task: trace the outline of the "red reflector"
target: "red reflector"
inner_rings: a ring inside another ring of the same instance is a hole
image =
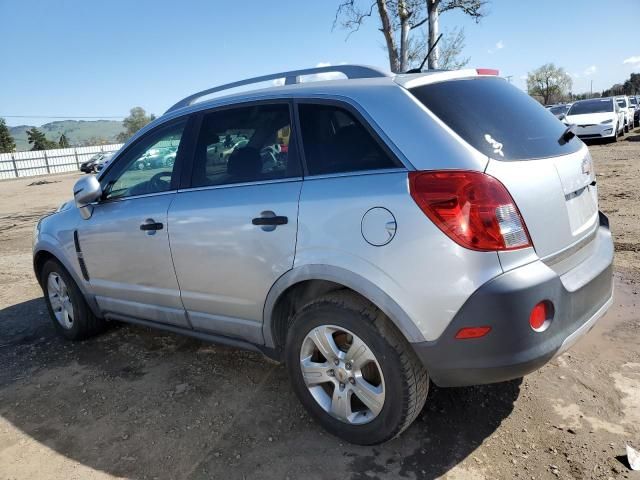
[[[455,242],[464,247],[475,250],[485,251],[512,250],[531,246],[531,242],[523,220],[514,202],[506,188],[497,179],[481,172],[448,170],[439,171],[409,172],[409,185],[412,198],[433,223]]]
[[[550,320],[553,315],[553,308],[549,301],[541,301],[533,307],[530,315],[529,322],[532,329],[539,331],[544,327],[547,320]]]
[[[479,338],[484,336],[491,331],[491,327],[486,326],[484,327],[466,327],[459,330],[455,336],[456,339],[466,339]]]
[[[499,70],[495,69],[483,68],[477,68],[476,71],[478,75],[489,75],[498,76],[499,74]]]

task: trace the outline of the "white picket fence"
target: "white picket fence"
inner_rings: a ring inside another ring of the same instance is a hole
[[[111,145],[90,146],[47,150],[6,153],[0,154],[0,180],[22,177],[60,173],[79,170],[80,164],[99,152],[110,153],[119,150],[123,144],[109,144]]]

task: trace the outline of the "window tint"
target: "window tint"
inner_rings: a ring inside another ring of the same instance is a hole
[[[114,173],[109,173],[104,198],[109,199],[119,198],[160,192],[170,190],[177,152],[185,126],[186,120],[151,133],[136,144],[122,157],[118,158]]]
[[[300,104],[299,109],[300,126],[306,162],[310,175],[337,173],[377,169],[392,168],[400,166],[385,152],[368,131],[352,114],[345,109],[336,106],[316,104]]]
[[[289,108],[288,104],[273,104],[225,109],[205,114],[196,146],[192,186],[196,187],[287,178],[301,175],[300,166],[294,151],[290,149],[291,125]]]
[[[567,127],[547,112],[541,105],[518,88],[499,78],[482,77],[480,78],[446,81],[421,86],[410,89],[411,93],[432,112],[468,143],[482,153],[498,160],[523,160],[570,154],[579,150],[583,144],[576,138],[562,144],[558,141]]]

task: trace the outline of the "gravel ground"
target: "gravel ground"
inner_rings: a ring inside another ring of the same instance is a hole
[[[640,315],[637,308],[640,273],[640,128],[617,144],[590,146],[597,168],[602,208],[610,217],[616,243],[616,296],[613,308],[589,335],[568,352],[524,379],[495,385],[453,389],[431,389],[426,406],[415,424],[399,438],[377,447],[358,447],[343,443],[322,431],[304,412],[289,386],[284,368],[256,355],[134,326],[114,325],[106,334],[86,342],[68,343],[55,336],[31,268],[31,237],[34,221],[68,197],[78,174],[49,177],[46,184],[34,184],[43,178],[0,182],[0,456],[0,478],[174,478],[275,479],[368,478],[529,479],[640,478],[640,472],[630,472],[623,457],[626,442],[640,449]]]

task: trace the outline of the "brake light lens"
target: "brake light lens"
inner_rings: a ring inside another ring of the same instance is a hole
[[[504,185],[493,177],[480,172],[450,170],[452,171],[439,171],[409,172],[409,185],[411,196],[419,207],[435,225],[459,245],[473,250],[488,251],[513,250],[532,246],[525,224],[515,203]]]
[[[477,68],[476,71],[478,75],[487,75],[498,76],[499,74],[499,70],[495,69],[483,68]]]

